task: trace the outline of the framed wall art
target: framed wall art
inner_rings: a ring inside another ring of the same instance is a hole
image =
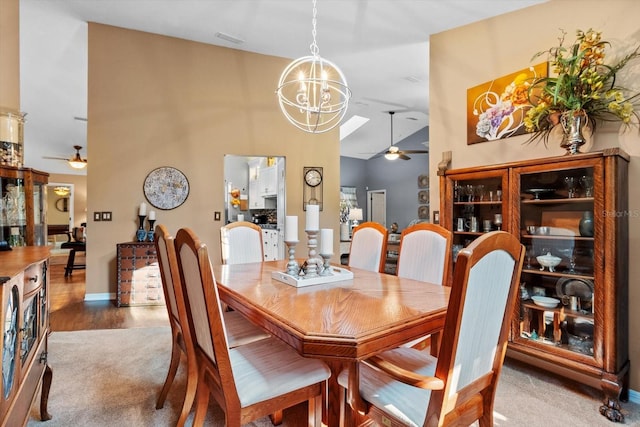
[[[529,101],[529,87],[534,78],[548,76],[548,63],[545,62],[507,75],[468,89],[467,94],[467,145],[505,138],[525,133],[524,124],[524,118],[531,105]]]

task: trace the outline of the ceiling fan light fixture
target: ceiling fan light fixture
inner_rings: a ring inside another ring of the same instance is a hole
[[[388,160],[395,160],[399,158],[400,156],[398,151],[399,151],[398,147],[394,146],[391,146],[388,151],[384,154],[384,157]]]
[[[316,0],[313,0],[313,10],[312,29],[313,42],[310,46],[312,56],[306,56],[295,60],[288,65],[281,75],[276,92],[281,110],[284,115],[291,124],[308,133],[323,133],[329,131],[339,125],[346,113],[351,93],[344,75],[336,65],[320,56],[318,46],[316,42]]]
[[[68,196],[70,193],[70,188],[66,186],[56,186],[53,191],[54,191],[55,194],[62,197]]]
[[[68,160],[68,163],[72,168],[77,169],[82,169],[86,167],[87,165],[87,160],[82,158],[80,155],[80,149],[83,147],[76,145],[75,144],[74,149],[76,149],[76,153],[73,157]]]

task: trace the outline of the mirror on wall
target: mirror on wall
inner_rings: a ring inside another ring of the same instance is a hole
[[[285,250],[284,237],[285,204],[286,202],[285,157],[279,156],[242,156],[229,154],[224,156],[224,170],[225,224],[243,220],[255,223],[263,229],[263,241],[271,253],[265,253],[265,260],[283,259]]]

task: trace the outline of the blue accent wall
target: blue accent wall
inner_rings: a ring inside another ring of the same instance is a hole
[[[387,212],[387,229],[394,222],[398,223],[400,231],[408,226],[411,221],[418,219],[418,208],[420,204],[418,198],[418,177],[429,173],[429,154],[410,154],[411,159],[406,161],[399,159],[392,161],[385,159],[383,155],[378,155],[368,160],[342,157],[340,162],[341,172],[341,186],[353,186],[357,188],[358,204],[362,209],[366,220],[366,196],[368,190],[386,190]],[[395,144],[402,150],[424,150],[426,147],[421,143],[428,140],[428,126]]]

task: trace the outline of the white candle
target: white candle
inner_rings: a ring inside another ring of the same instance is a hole
[[[320,254],[326,255],[329,254],[333,254],[333,229],[321,229],[320,233],[321,241],[321,247]]]
[[[298,241],[298,216],[285,216],[285,242],[294,242]]]
[[[139,211],[139,215],[142,216],[146,216],[147,206],[144,202],[140,204]]]
[[[150,211],[148,217],[149,220],[154,220],[156,219],[155,212],[156,211]]]
[[[319,230],[319,205],[314,205],[308,204],[306,212],[306,230]]]

